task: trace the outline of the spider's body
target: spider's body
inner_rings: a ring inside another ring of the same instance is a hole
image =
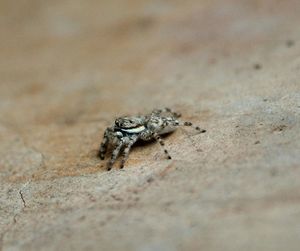
[[[192,126],[192,122],[182,122],[178,120],[180,114],[173,112],[170,109],[166,108],[162,110],[155,110],[151,113],[145,116],[141,116],[129,117],[127,116],[116,119],[114,125],[106,129],[103,138],[100,148],[99,153],[100,158],[103,159],[107,150],[109,142],[110,143],[115,146],[110,160],[108,163],[107,168],[109,171],[116,160],[122,149],[123,149],[123,157],[121,163],[121,168],[123,168],[125,163],[127,159],[131,148],[133,144],[139,140],[147,141],[155,139],[164,149],[164,143],[160,136],[160,135],[172,132],[179,126]],[[166,155],[169,159],[172,159],[165,148],[164,151]],[[199,126],[194,128],[201,132],[205,132],[205,130],[200,130]]]

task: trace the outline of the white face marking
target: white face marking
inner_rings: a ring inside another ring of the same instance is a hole
[[[145,130],[145,126],[139,126],[139,127],[127,129],[120,129],[123,131],[129,133],[139,133]]]
[[[117,135],[122,137],[123,136],[121,132],[116,132]]]

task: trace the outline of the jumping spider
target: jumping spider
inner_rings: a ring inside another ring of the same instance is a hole
[[[168,108],[164,109],[158,109],[154,110],[149,114],[142,116],[141,115],[132,117],[124,116],[115,120],[115,124],[105,130],[102,143],[101,144],[99,152],[99,157],[103,160],[107,151],[108,145],[110,142],[114,147],[111,157],[107,165],[107,170],[111,170],[113,165],[121,151],[123,149],[121,164],[120,168],[123,168],[125,163],[128,158],[130,150],[133,144],[140,140],[144,141],[155,140],[161,145],[167,158],[171,160],[171,157],[164,146],[164,142],[161,138],[160,135],[175,131],[178,126],[193,126],[192,122],[183,122],[177,119],[182,115],[172,111]],[[197,126],[193,128],[202,133],[206,132]]]

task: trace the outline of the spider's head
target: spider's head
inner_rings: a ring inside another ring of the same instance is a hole
[[[115,125],[119,128],[126,129],[130,129],[140,127],[142,124],[143,126],[143,118],[139,117],[121,117],[115,120]]]

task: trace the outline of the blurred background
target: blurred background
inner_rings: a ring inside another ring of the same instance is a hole
[[[0,0],[0,250],[250,250],[299,250],[300,222],[300,171],[299,142],[300,88],[299,84],[300,54],[300,2],[296,0],[152,0],[71,0],[38,1],[34,0]],[[151,144],[134,148],[125,169],[120,171],[117,167],[110,172],[105,172],[105,163],[96,157],[103,132],[118,116],[144,113],[166,106],[182,113],[184,118],[206,129],[207,133],[199,135],[189,130],[180,130],[166,138],[166,145],[173,158],[171,162],[166,161],[158,145]]]

